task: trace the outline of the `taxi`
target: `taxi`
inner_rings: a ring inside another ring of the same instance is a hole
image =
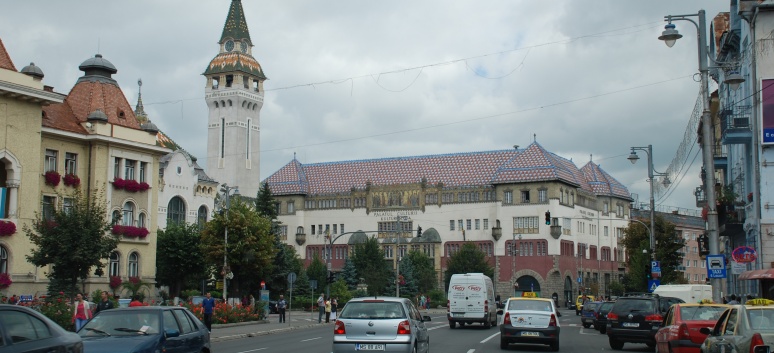
[[[498,314],[503,313],[499,327],[500,331],[500,349],[507,349],[509,345],[513,343],[542,344],[549,345],[552,351],[558,351],[560,328],[557,318],[559,315],[554,300],[546,298],[539,298],[535,293],[525,292],[522,297],[512,297],[507,300],[503,310],[498,311]]]
[[[576,299],[575,306],[576,317],[580,315],[583,309],[584,303],[589,302],[595,301],[595,297],[592,295],[578,295]]]
[[[706,339],[707,335],[700,332],[701,327],[713,327],[722,313],[731,306],[723,304],[715,304],[710,300],[706,300],[699,303],[680,303],[672,305],[667,312],[661,327],[657,332],[655,336],[657,353],[699,353],[701,344]]]
[[[708,335],[705,341],[701,344],[700,349],[702,353],[722,353],[726,352],[753,353],[764,351],[769,351],[774,342],[774,301],[766,299],[755,299],[747,301],[744,305],[732,305],[722,313],[714,327],[710,328],[700,328],[701,333]]]

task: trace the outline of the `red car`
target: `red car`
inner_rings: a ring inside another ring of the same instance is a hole
[[[701,345],[708,336],[699,332],[700,328],[705,327],[713,328],[720,315],[730,306],[723,304],[699,303],[680,303],[672,305],[666,314],[663,322],[655,337],[657,342],[656,349],[656,353],[699,353]]]

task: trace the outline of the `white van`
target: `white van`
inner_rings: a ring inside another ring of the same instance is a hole
[[[461,327],[467,323],[472,323],[476,322],[481,323],[487,328],[497,325],[497,311],[493,284],[492,279],[482,273],[469,273],[465,274],[453,274],[450,281],[449,286],[447,306],[447,317],[452,330],[459,321]]]
[[[673,285],[660,285],[652,292],[655,294],[666,297],[674,297],[682,299],[687,303],[697,303],[705,299],[712,300],[712,287],[709,285],[687,284],[677,284]]]

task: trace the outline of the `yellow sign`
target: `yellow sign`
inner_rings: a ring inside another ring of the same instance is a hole
[[[221,280],[217,281],[216,282],[216,289],[223,289],[223,281]]]
[[[701,304],[714,304],[714,301],[711,299],[703,299],[698,303]]]
[[[754,299],[748,300],[744,305],[762,306],[774,305],[774,301],[767,299],[761,298],[757,298],[759,299]]]
[[[536,298],[538,297],[536,293],[534,292],[522,292],[522,297]]]

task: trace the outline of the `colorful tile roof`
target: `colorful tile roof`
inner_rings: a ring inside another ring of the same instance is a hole
[[[579,170],[582,172],[586,181],[591,187],[596,195],[604,195],[615,196],[625,198],[631,198],[627,188],[617,180],[611,176],[598,165],[592,162],[589,162]]]
[[[626,188],[596,165],[593,172],[588,173],[589,177],[603,176],[608,184],[607,188],[600,186],[602,178],[591,179],[593,186],[587,179],[587,174],[579,169],[570,161],[547,151],[536,142],[526,148],[519,150],[504,150],[390,158],[320,163],[305,165],[294,159],[265,180],[275,195],[291,195],[296,194],[319,195],[350,192],[352,188],[363,189],[369,181],[374,186],[419,183],[424,177],[430,186],[439,183],[452,188],[541,181],[559,181],[575,186],[592,193],[598,191],[613,190],[613,195],[628,199],[630,194]]]
[[[0,39],[0,68],[8,70],[17,71],[2,41],[2,39]]]
[[[252,43],[250,39],[249,32],[246,22],[242,5],[240,0],[232,0],[227,18],[225,22],[220,42],[221,44],[229,38],[236,40],[246,39]]]
[[[234,72],[243,72],[248,73],[261,79],[266,79],[261,67],[257,60],[250,55],[239,52],[223,52],[214,57],[203,74],[205,75]],[[233,82],[234,85],[243,84],[240,82]],[[226,82],[221,82],[222,87],[225,87]]]

